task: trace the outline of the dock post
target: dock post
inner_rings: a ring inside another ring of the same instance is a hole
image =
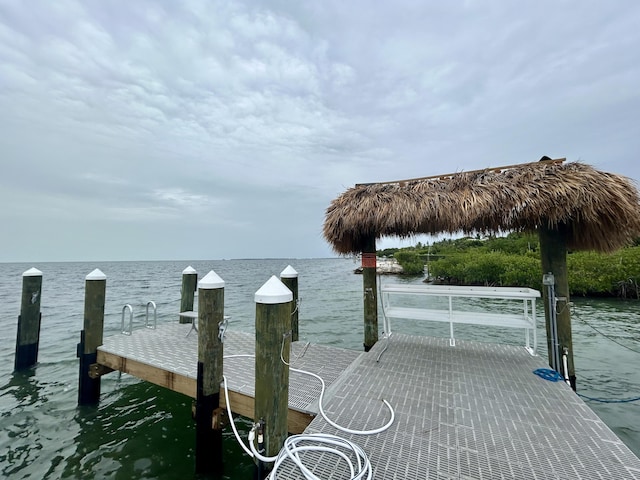
[[[194,311],[194,297],[197,287],[197,272],[193,267],[189,266],[182,271],[182,277],[180,312],[190,311]],[[190,323],[191,319],[189,317],[179,316],[179,323]]]
[[[378,340],[377,289],[376,266],[376,240],[374,235],[371,235],[366,238],[362,251],[363,298],[364,304],[364,349],[366,353],[373,347]]]
[[[283,283],[293,294],[293,301],[291,307],[291,333],[292,331],[291,341],[299,341],[299,306],[298,283],[298,273],[290,264],[280,273],[280,278]]]
[[[287,422],[288,408],[290,343],[288,337],[291,332],[291,303],[294,295],[276,276],[272,276],[255,294],[256,311],[255,330],[255,397],[254,420],[263,424],[265,456],[276,456],[281,449],[287,436]]]
[[[225,283],[212,269],[198,284],[198,354],[197,377],[196,412],[196,474],[223,474],[223,458],[222,433],[220,401],[220,386],[223,379],[223,345],[225,324],[224,323],[224,289]]]
[[[85,297],[83,329],[81,333],[81,340],[78,346],[77,355],[79,359],[79,382],[78,405],[94,405],[99,402],[100,390],[100,378],[91,378],[89,374],[91,365],[97,362],[97,349],[103,342],[104,313],[106,290],[106,277],[102,271],[96,269],[86,276],[85,289]]]
[[[20,314],[18,318],[14,366],[15,370],[25,369],[34,366],[37,362],[41,322],[41,313],[40,309],[41,301],[42,272],[33,267],[22,274],[23,280]]]
[[[541,226],[538,230],[540,243],[542,273],[553,273],[555,281],[555,302],[556,314],[557,318],[558,358],[562,358],[564,349],[567,349],[568,376],[572,388],[576,391],[576,378],[573,354],[569,290],[567,268],[567,227],[564,223],[553,228]],[[554,354],[551,335],[549,298],[547,290],[543,288],[543,300],[545,311],[545,320],[547,335],[547,344],[550,364]]]

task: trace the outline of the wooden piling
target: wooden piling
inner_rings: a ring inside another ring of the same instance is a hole
[[[266,456],[275,456],[281,449],[287,436],[287,424],[289,381],[289,369],[288,365],[290,352],[291,312],[292,292],[276,277],[272,276],[255,294],[256,309],[255,332],[255,403],[254,418],[256,422],[264,422],[264,443]]]
[[[553,273],[555,280],[555,286],[558,345],[558,358],[562,358],[564,348],[568,349],[568,375],[572,388],[576,391],[576,378],[573,354],[569,291],[567,268],[567,226],[563,224],[552,228],[545,226],[538,228],[540,244],[541,261],[543,273]],[[545,322],[547,334],[548,357],[550,364],[553,353],[552,339],[550,321],[551,315],[547,289],[543,289],[543,300],[545,311]]]
[[[222,428],[220,402],[220,386],[223,379],[224,290],[225,283],[212,269],[198,284],[198,354],[197,377],[196,406],[196,474],[222,474],[223,469]]]
[[[375,236],[371,235],[366,240],[362,252],[363,299],[364,305],[364,349],[366,352],[370,350],[378,340],[377,288],[376,267],[376,243]]]
[[[291,330],[292,332],[291,341],[298,341],[299,337],[299,307],[298,284],[298,273],[290,264],[280,273],[280,278],[284,285],[292,292],[293,298],[291,306]]]
[[[100,390],[100,377],[92,378],[90,374],[90,368],[92,364],[96,364],[97,348],[102,345],[103,341],[104,314],[106,291],[106,276],[98,268],[86,276],[85,289],[84,322],[77,354],[80,360],[79,365],[79,384],[78,405],[94,405],[99,402]]]
[[[193,267],[189,266],[183,270],[182,275],[181,297],[180,312],[194,311],[194,297],[197,287],[197,272]],[[186,316],[179,316],[179,323],[190,323],[191,319]]]
[[[34,366],[37,362],[41,322],[41,313],[40,308],[41,302],[42,272],[33,267],[22,274],[23,280],[20,314],[18,318],[14,365],[15,370],[25,369]]]

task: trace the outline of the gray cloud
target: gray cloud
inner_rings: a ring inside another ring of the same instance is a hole
[[[331,199],[355,183],[406,178],[537,160],[541,155],[564,156],[639,180],[640,168],[634,154],[639,150],[640,85],[640,6],[610,2],[539,2],[534,4],[394,2],[214,2],[199,0],[180,2],[63,2],[0,2],[0,221],[4,232],[0,241],[0,261],[22,260],[220,258],[274,256],[327,256],[330,252],[321,235],[324,212]]]

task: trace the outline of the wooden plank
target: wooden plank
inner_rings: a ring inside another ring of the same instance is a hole
[[[160,368],[103,351],[98,350],[97,363],[109,368],[126,373],[159,386],[181,393],[195,399],[196,395],[196,379],[164,370]],[[255,401],[253,397],[230,390],[229,396],[233,413],[253,420]],[[287,419],[287,427],[290,434],[301,434],[315,416],[306,412],[302,412],[289,408]],[[220,400],[222,406],[226,409],[226,400],[222,394]]]
[[[188,377],[137,361],[99,350],[98,349],[97,363],[101,364],[110,368],[123,372],[165,388],[184,394],[192,398],[196,398],[196,379]]]
[[[233,413],[252,419],[254,414],[255,402],[254,398],[250,396],[229,390],[229,398],[232,408]],[[287,429],[290,434],[302,434],[307,427],[315,417],[314,415],[289,408],[287,419]],[[226,407],[226,399],[221,395],[221,406]]]

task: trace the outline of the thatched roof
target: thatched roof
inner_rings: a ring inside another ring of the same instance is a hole
[[[563,227],[568,236],[567,240],[568,248],[609,252],[625,245],[640,235],[640,197],[633,181],[623,176],[597,171],[591,166],[580,163],[562,163],[564,159],[556,160],[549,160],[513,166],[401,181],[357,185],[333,200],[326,212],[324,235],[335,251],[344,254],[361,252],[367,238],[387,236],[409,237],[416,234],[463,233],[498,233],[508,231],[534,231],[544,224],[549,228]]]

